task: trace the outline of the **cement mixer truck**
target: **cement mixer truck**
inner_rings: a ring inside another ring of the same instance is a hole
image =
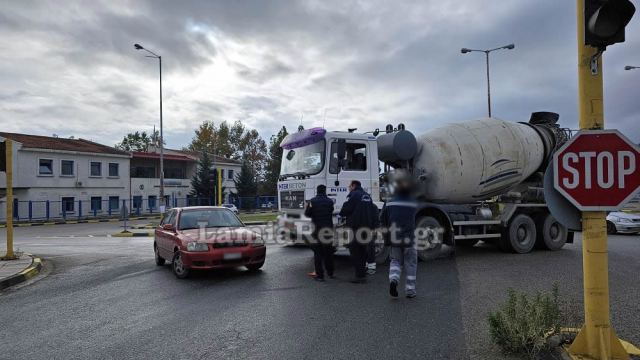
[[[481,241],[495,244],[504,251],[527,254],[535,247],[558,251],[568,242],[573,242],[573,234],[553,218],[545,204],[542,186],[543,176],[552,155],[570,136],[570,132],[559,127],[557,113],[535,112],[528,122],[514,122],[488,118],[446,125],[416,136],[401,124],[396,127],[388,124],[384,132],[356,133],[354,128],[347,131],[327,131],[322,128],[305,129],[289,135],[282,141],[283,155],[278,190],[279,209],[278,226],[287,235],[310,232],[309,220],[303,216],[305,201],[313,197],[318,184],[326,185],[328,194],[335,202],[336,215],[346,199],[350,180],[358,180],[381,208],[388,192],[387,175],[396,169],[407,169],[415,179],[417,196],[419,200],[416,222],[418,228],[437,230],[425,238],[419,249],[419,258],[426,260],[439,256],[443,246],[472,246]],[[388,249],[380,242],[375,248],[380,261],[387,257]]]

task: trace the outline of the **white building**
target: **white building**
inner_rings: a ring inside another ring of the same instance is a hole
[[[196,173],[201,153],[190,151],[169,149],[165,148],[164,153],[164,190],[166,202],[170,206],[176,206],[197,205],[193,201],[189,202],[191,190],[191,180]],[[131,184],[133,209],[137,210],[140,205],[140,212],[154,211],[158,203],[160,183],[159,172],[160,162],[160,149],[152,146],[145,152],[132,152],[131,165]],[[223,202],[229,202],[231,194],[236,192],[234,178],[240,171],[241,163],[237,161],[218,156],[211,156],[214,167],[222,170],[224,194]]]
[[[13,179],[14,197],[17,201],[17,219],[52,219],[66,217],[118,214],[123,201],[129,197],[129,174],[130,154],[111,147],[84,140],[0,132],[0,138],[13,140]],[[2,191],[0,210],[0,221],[5,221],[5,191]],[[0,173],[0,189],[6,190],[6,173]]]

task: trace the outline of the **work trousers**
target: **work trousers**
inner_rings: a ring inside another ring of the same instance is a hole
[[[402,271],[402,267],[404,266],[405,280],[405,291],[407,295],[416,295],[416,284],[417,262],[418,262],[417,255],[417,250],[415,245],[408,247],[391,247],[390,259],[389,280],[390,282],[394,281],[399,283]]]
[[[314,262],[316,277],[320,278],[324,278],[324,271],[325,269],[329,277],[334,275],[334,254],[335,250],[331,244],[325,244],[318,242],[312,245],[312,248],[314,252]]]
[[[349,244],[349,248],[351,261],[355,271],[355,278],[361,279],[366,277],[366,270],[367,252],[368,244],[362,244],[356,241],[354,241]]]

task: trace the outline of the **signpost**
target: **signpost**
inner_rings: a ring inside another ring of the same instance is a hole
[[[11,140],[5,138],[0,153],[0,157],[4,157],[0,163],[1,166],[0,171],[4,171],[6,175],[6,252],[5,256],[0,259],[5,260],[12,260],[17,258],[14,253],[13,248],[13,145]]]
[[[630,359],[628,354],[611,326],[610,318],[608,276],[608,257],[605,209],[615,209],[637,190],[633,186],[635,181],[637,189],[637,148],[633,147],[617,132],[606,131],[593,133],[583,132],[559,151],[555,183],[559,192],[564,192],[568,199],[585,210],[582,214],[582,243],[585,322],[569,350],[571,355],[595,359]],[[577,0],[578,87],[579,125],[582,130],[604,130],[603,74],[602,55],[608,46],[625,41],[625,28],[633,16],[635,8],[629,0]],[[633,171],[631,153],[636,157]]]

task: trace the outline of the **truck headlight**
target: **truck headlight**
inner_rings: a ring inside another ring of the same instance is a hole
[[[208,245],[205,243],[194,242],[191,242],[187,243],[187,249],[188,251],[197,252],[201,252],[208,251]]]

